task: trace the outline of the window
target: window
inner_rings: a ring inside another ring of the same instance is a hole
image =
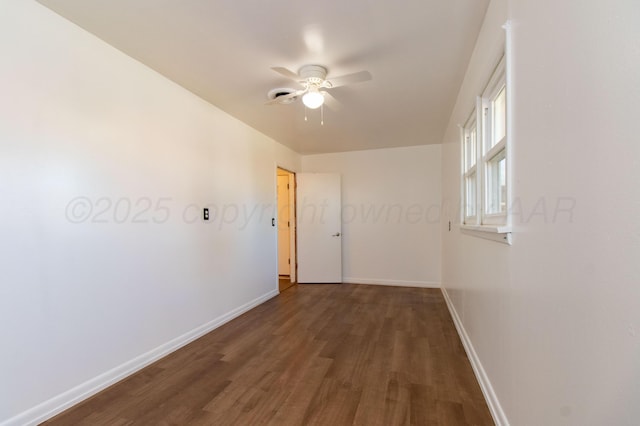
[[[463,153],[464,158],[463,162],[464,166],[464,209],[465,223],[476,223],[478,198],[477,197],[478,176],[477,169],[477,124],[475,109],[465,127]]]
[[[507,93],[504,57],[496,68],[485,90],[477,100],[474,110],[463,128],[462,143],[462,163],[464,224],[474,226],[479,230],[502,232],[498,227],[507,225],[508,188],[509,180],[507,162]]]

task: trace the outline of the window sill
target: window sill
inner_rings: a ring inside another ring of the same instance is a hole
[[[510,226],[500,225],[501,226],[491,225],[470,225],[462,224],[460,227],[461,232],[467,235],[473,236],[509,245],[512,245],[512,231]]]

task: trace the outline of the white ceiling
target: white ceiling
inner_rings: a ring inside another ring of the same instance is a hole
[[[150,0],[38,0],[46,6],[235,117],[302,154],[344,151],[440,143],[488,4],[487,0]],[[343,104],[339,111],[325,110],[324,126],[320,126],[319,111],[308,111],[309,120],[304,122],[304,108],[300,101],[287,105],[264,106],[267,92],[276,87],[298,88],[296,84],[269,69],[276,66],[286,67],[294,71],[304,64],[320,64],[329,68],[329,78],[368,69],[374,77],[372,81],[334,89],[330,92]]]

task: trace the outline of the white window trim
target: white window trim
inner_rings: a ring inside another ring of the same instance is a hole
[[[482,95],[477,98],[474,110],[461,130],[462,150],[462,202],[460,230],[465,234],[511,245],[512,241],[512,235],[511,218],[509,214],[509,208],[511,201],[511,186],[512,176],[510,140],[511,124],[511,93],[507,68],[507,59],[505,53],[498,63]],[[487,174],[487,163],[503,151],[505,152],[507,181],[505,193],[507,209],[506,213],[492,214],[487,214],[486,209],[488,193],[486,184]],[[485,124],[490,118],[485,121],[484,112],[490,107],[491,99],[497,95],[504,84],[506,88],[506,135],[484,154],[484,145],[487,138]],[[475,120],[477,136],[476,157],[476,164],[467,171],[466,166],[466,151],[465,142],[468,128]],[[476,216],[466,216],[466,178],[476,172]]]
[[[480,199],[482,194],[479,190],[480,188],[479,184],[481,180],[481,175],[478,171],[479,154],[478,149],[478,137],[481,131],[480,122],[478,119],[477,108],[475,108],[462,129],[462,168],[463,172],[462,179],[463,209],[462,207],[463,224],[477,225],[481,207]],[[467,189],[466,182],[467,178],[475,174],[476,181],[475,198],[475,215],[471,216],[467,216]],[[466,144],[468,132],[475,125],[476,136],[475,157],[475,163],[468,170],[466,163],[467,157]]]
[[[512,230],[511,226],[472,225],[463,224],[460,227],[461,232],[465,234],[506,244],[512,245]]]
[[[492,138],[492,130],[489,123],[493,121],[491,104],[493,100],[506,85],[506,71],[505,58],[503,56],[494,70],[491,78],[480,99],[482,111],[481,119],[482,123],[483,137],[479,144],[481,149],[480,158],[482,173],[482,184],[481,188],[482,200],[480,223],[483,225],[505,225],[507,222],[507,213],[487,213],[489,192],[487,180],[488,164],[494,157],[504,151],[506,159],[507,149],[507,134],[485,153],[486,145]],[[505,205],[509,206],[509,195],[510,179],[507,178],[506,187],[507,185]],[[509,90],[505,93],[508,97]],[[507,113],[505,119],[510,115]]]

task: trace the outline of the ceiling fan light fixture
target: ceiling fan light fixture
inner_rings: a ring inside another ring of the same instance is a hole
[[[324,98],[323,94],[319,92],[316,88],[312,88],[306,93],[302,96],[302,100],[305,106],[311,109],[316,109],[320,107],[324,102]]]

